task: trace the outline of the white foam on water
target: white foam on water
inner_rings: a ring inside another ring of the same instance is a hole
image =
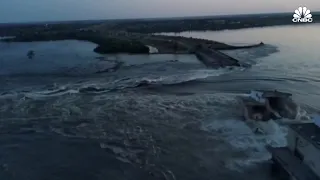
[[[67,94],[76,94],[80,92],[77,90],[69,89],[64,91],[58,92],[46,90],[42,91],[31,92],[25,93],[18,93],[10,94],[0,95],[0,99],[19,98],[19,97],[24,98],[39,99],[49,97],[59,96]]]
[[[255,165],[256,163],[263,162],[267,160],[271,157],[270,153],[266,150],[265,146],[270,145],[274,147],[280,147],[286,145],[286,128],[282,127],[273,121],[264,122],[260,122],[258,126],[266,131],[266,134],[255,134],[253,129],[246,122],[239,120],[214,120],[209,124],[205,125],[203,128],[212,132],[216,132],[218,138],[221,138],[227,143],[233,147],[232,151],[239,152],[243,152],[247,155],[240,157],[231,157],[226,160],[225,165],[228,168],[232,170],[241,171],[245,168],[249,166]]]
[[[150,54],[159,53],[158,49],[155,47],[149,45],[145,45],[149,48],[149,52]]]
[[[302,123],[313,123],[313,115],[308,114],[307,111],[301,108],[300,105],[298,105],[297,110],[297,114],[295,118],[296,119],[293,119],[283,118],[279,120],[279,123],[284,124],[288,125],[286,124]]]
[[[297,120],[306,121],[311,121],[311,118],[303,108],[302,110],[300,106],[298,106],[297,113],[297,115],[295,119]]]
[[[29,98],[42,98],[55,96],[59,96],[67,94],[75,94],[79,93],[79,88],[94,87],[98,89],[103,88],[110,89],[122,87],[124,88],[131,87],[137,82],[146,81],[151,84],[174,84],[179,83],[186,82],[199,79],[204,79],[210,77],[219,76],[224,74],[233,72],[235,70],[230,70],[226,68],[222,68],[217,70],[207,69],[191,70],[173,74],[169,75],[162,76],[152,75],[148,77],[133,77],[126,80],[119,80],[109,81],[98,79],[97,82],[91,83],[93,82],[86,82],[80,85],[76,83],[72,84],[66,84],[61,86],[54,89],[47,90],[35,90],[31,92],[23,93],[25,92],[19,93],[13,93],[0,95],[0,98],[13,98],[20,94],[22,94]]]
[[[42,92],[40,91],[41,92],[36,92],[26,93],[25,96],[29,98],[35,99],[40,98],[50,97],[59,96],[67,94],[76,94],[80,92],[78,90],[74,90],[70,89],[70,90],[63,91],[52,94],[49,93],[45,93],[49,91]]]
[[[148,81],[152,83],[156,83],[171,84],[185,82],[200,79],[205,79],[209,77],[215,77],[241,70],[240,68],[235,68],[231,70],[227,68],[221,68],[219,69],[202,69],[185,71],[180,73],[178,73],[171,75],[162,76],[148,77],[139,78],[136,80],[144,80]]]
[[[16,93],[7,93],[9,94],[0,95],[0,99],[6,99],[9,98],[7,99],[16,97],[19,95]]]

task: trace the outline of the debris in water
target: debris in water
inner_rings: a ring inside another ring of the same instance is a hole
[[[29,50],[31,51],[28,51],[27,56],[29,59],[34,59],[32,58],[36,55],[35,54],[33,50]]]

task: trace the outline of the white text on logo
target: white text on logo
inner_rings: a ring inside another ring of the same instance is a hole
[[[305,23],[306,22],[311,22],[313,21],[311,12],[310,11],[307,7],[298,7],[300,8],[296,9],[294,14],[293,17],[292,21],[296,23],[299,22]]]

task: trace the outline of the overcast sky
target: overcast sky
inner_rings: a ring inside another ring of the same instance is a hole
[[[300,6],[307,6],[311,11],[320,11],[320,0],[0,0],[0,22],[19,22],[42,21],[71,20],[100,19],[136,18],[151,17],[178,17],[183,16],[214,15],[237,14],[264,13],[273,12],[294,12],[295,9]]]

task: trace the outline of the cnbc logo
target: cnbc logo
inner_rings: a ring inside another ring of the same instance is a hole
[[[300,8],[296,9],[294,14],[293,17],[292,21],[296,23],[300,22],[305,23],[303,22],[307,22],[311,23],[313,21],[311,12],[310,11],[307,7],[298,7]]]

